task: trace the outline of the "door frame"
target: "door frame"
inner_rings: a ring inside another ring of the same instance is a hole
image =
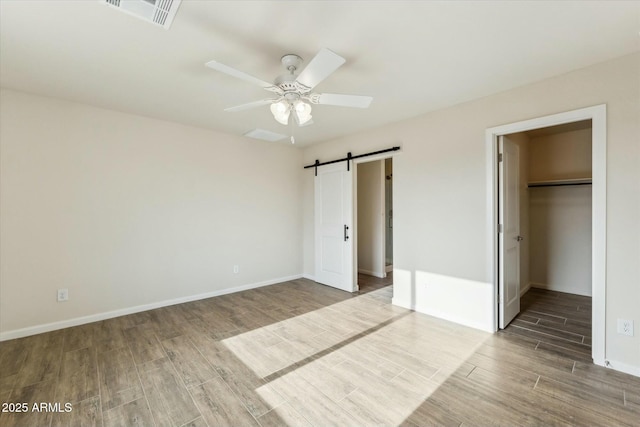
[[[486,129],[485,142],[487,173],[486,179],[487,193],[487,226],[488,258],[487,271],[494,288],[493,311],[494,331],[498,330],[499,305],[498,300],[498,171],[498,136],[585,120],[592,120],[592,357],[595,364],[605,367],[606,311],[606,187],[606,154],[607,150],[606,103],[589,107],[507,124]]]
[[[381,170],[380,177],[378,184],[379,195],[381,202],[381,206],[386,218],[385,206],[385,188],[384,161],[380,160],[369,160],[361,162],[354,163],[354,170],[356,171],[354,175],[354,204],[353,208],[354,242],[355,262],[354,267],[357,273],[360,272],[359,261],[359,254],[358,241],[360,228],[358,224],[359,212],[358,192],[359,182],[357,177],[360,170],[360,166],[367,163],[380,162],[379,166]],[[380,253],[377,254],[378,261],[382,266],[381,278],[385,278],[387,274],[385,268],[386,254],[385,250],[386,240],[385,220],[383,220],[378,231],[380,233],[381,247]],[[370,271],[372,276],[379,277],[375,271]]]

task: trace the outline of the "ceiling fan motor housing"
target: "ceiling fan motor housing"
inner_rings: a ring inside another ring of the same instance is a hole
[[[297,76],[293,74],[284,74],[277,77],[274,82],[274,85],[278,87],[282,92],[282,96],[288,100],[292,101],[298,99],[303,95],[309,92],[309,88],[308,88],[296,81]]]

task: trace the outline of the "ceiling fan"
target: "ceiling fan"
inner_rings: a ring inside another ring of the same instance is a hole
[[[291,115],[299,126],[311,125],[311,104],[328,105],[362,108],[368,108],[373,98],[369,96],[350,95],[326,93],[315,93],[311,91],[344,63],[345,59],[328,49],[322,48],[302,71],[296,74],[303,61],[300,56],[293,54],[284,55],[280,60],[288,72],[277,77],[274,83],[270,83],[216,61],[209,61],[204,65],[213,69],[260,86],[266,90],[274,93],[276,97],[252,102],[224,109],[229,112],[236,112],[271,104],[270,109],[276,121],[287,126]]]

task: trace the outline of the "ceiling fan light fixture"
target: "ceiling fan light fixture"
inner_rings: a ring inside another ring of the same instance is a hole
[[[290,117],[291,106],[285,100],[281,100],[281,101],[271,104],[270,109],[276,121],[284,125],[288,125],[289,115]]]
[[[298,123],[299,125],[303,125],[310,121],[312,117],[311,114],[312,109],[310,105],[300,100],[296,100],[293,105],[293,108],[296,114]]]

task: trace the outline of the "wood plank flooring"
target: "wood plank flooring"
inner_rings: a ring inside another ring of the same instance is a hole
[[[542,348],[566,357],[586,362],[592,362],[591,333],[591,297],[582,296],[536,288],[530,288],[521,298],[521,310],[519,314],[505,330],[505,333],[518,335],[537,343],[537,348]]]
[[[0,412],[0,426],[333,426],[523,425],[638,426],[640,418],[640,379],[590,364],[576,346],[587,346],[588,328],[569,319],[552,322],[562,315],[540,308],[549,301],[530,303],[515,327],[545,335],[551,327],[569,335],[559,337],[574,347],[562,348],[535,335],[511,331],[489,334],[392,306],[390,279],[360,278],[360,291],[352,295],[302,279],[248,291],[149,311],[30,337],[0,343],[0,398],[3,403],[28,403],[28,413]],[[32,411],[32,405],[42,403],[72,403],[72,411]]]

